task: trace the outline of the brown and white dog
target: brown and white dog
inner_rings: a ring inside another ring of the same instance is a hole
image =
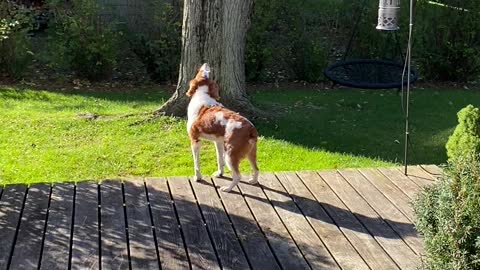
[[[209,78],[210,68],[205,62],[199,70],[195,78],[190,81],[190,85],[186,94],[191,98],[188,108],[188,117],[187,130],[191,141],[191,145],[194,163],[195,175],[194,179],[198,181],[202,179],[199,160],[199,152],[201,144],[201,139],[211,140],[215,143],[217,157],[218,169],[214,174],[215,178],[223,176],[225,163],[232,173],[232,183],[228,186],[220,188],[222,191],[229,192],[238,184],[241,178],[239,167],[240,161],[246,157],[249,161],[253,170],[252,178],[248,182],[252,184],[258,183],[258,175],[259,171],[257,165],[256,157],[258,133],[252,123],[244,117],[230,110],[224,108],[222,104],[218,102],[219,98],[219,88],[217,84]]]

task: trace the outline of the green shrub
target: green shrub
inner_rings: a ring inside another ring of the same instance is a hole
[[[154,0],[150,0],[154,14],[152,22],[156,29],[152,31],[144,33],[133,33],[129,35],[129,41],[131,50],[136,54],[145,66],[148,73],[151,79],[158,82],[175,81],[178,79],[178,75],[181,52],[181,30],[182,26],[181,17],[181,10],[177,9],[170,3]]]
[[[466,155],[450,162],[445,176],[436,185],[424,189],[414,204],[417,228],[424,236],[426,255],[425,268],[439,270],[450,269],[467,270],[480,269],[480,156]]]
[[[32,18],[28,9],[17,5],[10,1],[0,1],[0,74],[4,74],[10,77],[19,78],[25,70],[32,59],[33,54],[30,50],[31,44],[28,35],[28,31],[32,29]]]
[[[323,80],[323,70],[328,62],[331,46],[330,39],[326,38],[328,33],[328,27],[335,23],[335,14],[338,14],[336,0],[306,0],[301,3],[294,0],[257,0],[255,6],[251,26],[247,35],[246,48],[246,60],[245,58],[247,80],[266,82],[302,80],[310,82],[317,82]]]
[[[93,80],[97,80],[108,78],[111,74],[116,64],[118,44],[123,32],[115,30],[115,24],[111,23],[104,25],[100,25],[98,19],[98,15],[101,8],[98,4],[96,0],[72,0],[68,4],[61,0],[49,0],[50,7],[54,12],[54,17],[55,25],[50,44],[51,60],[62,67],[66,67],[77,74],[77,76]]]
[[[472,152],[475,154],[480,154],[480,109],[470,105],[469,105],[458,112],[458,122],[459,122],[452,135],[449,139],[446,146],[447,151],[447,155],[450,159],[454,159],[471,153]]]
[[[418,1],[416,15],[416,24],[414,52],[413,56],[418,64],[422,75],[427,79],[431,80],[452,81],[465,82],[476,79],[480,74],[480,1],[476,0],[449,0],[439,1],[451,7],[433,5],[429,0]]]

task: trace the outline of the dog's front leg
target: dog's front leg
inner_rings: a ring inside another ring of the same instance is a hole
[[[202,143],[199,141],[194,142],[193,140],[191,146],[194,163],[194,167],[195,173],[194,179],[195,181],[199,181],[203,178],[202,177],[200,170],[199,152],[201,144]]]
[[[217,163],[218,169],[213,175],[215,177],[222,177],[224,173],[224,144],[223,140],[221,141],[217,141],[213,142],[215,143],[217,159]]]

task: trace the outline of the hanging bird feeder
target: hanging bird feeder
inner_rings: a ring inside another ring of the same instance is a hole
[[[394,31],[399,29],[398,23],[399,21],[400,7],[400,0],[380,0],[379,4],[378,17],[378,23],[376,29],[381,30],[390,31]]]

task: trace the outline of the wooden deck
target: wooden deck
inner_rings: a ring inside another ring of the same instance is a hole
[[[233,193],[222,193],[216,187],[228,184],[229,179],[211,179],[196,183],[183,177],[138,179],[130,179],[121,181],[83,182],[76,184],[39,184],[28,187],[21,185],[0,187],[0,269],[246,269],[415,269],[421,265],[422,242],[412,223],[414,216],[410,203],[421,187],[432,184],[441,171],[437,166],[412,166],[407,177],[398,168],[330,170],[330,171],[265,174],[260,177],[261,186],[242,183]]]

